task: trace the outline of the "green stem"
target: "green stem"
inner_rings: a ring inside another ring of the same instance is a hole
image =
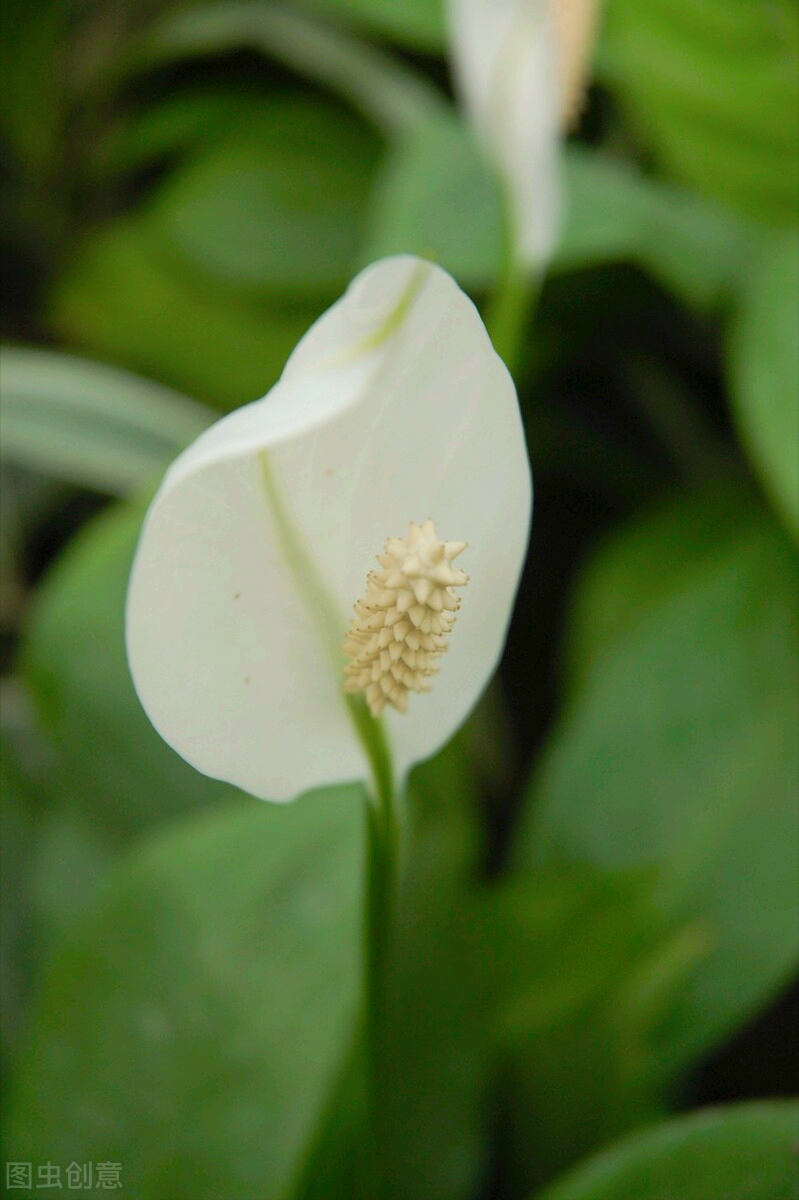
[[[509,263],[503,273],[489,305],[486,322],[494,346],[513,376],[517,378],[526,327],[537,289],[535,274],[517,263]]]
[[[368,801],[367,806],[366,878],[364,905],[363,990],[365,1045],[369,1123],[369,1196],[376,1200],[386,1194],[386,1174],[387,1144],[385,1118],[387,1110],[386,1046],[389,1033],[390,971],[399,887],[399,828],[392,795],[386,795],[381,802]]]
[[[367,800],[367,824],[363,935],[363,1002],[366,1068],[368,1085],[367,1100],[371,1128],[368,1151],[368,1180],[364,1181],[364,1200],[377,1200],[385,1194],[385,1076],[384,1071],[389,992],[389,971],[398,897],[401,854],[401,832],[393,765],[382,723],[371,715],[362,696],[344,694],[342,674],[342,699],[371,769]],[[307,608],[314,615],[322,646],[334,670],[340,671],[342,625],[333,602],[303,540],[295,528],[266,450],[257,453],[264,494],[285,563]]]

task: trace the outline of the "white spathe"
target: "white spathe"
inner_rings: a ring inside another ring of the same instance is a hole
[[[382,720],[398,776],[437,750],[457,729],[480,695],[500,656],[526,550],[531,508],[531,481],[515,388],[471,301],[443,270],[412,257],[395,257],[368,267],[298,344],[277,384],[265,397],[221,419],[181,455],[170,468],[148,512],[132,571],[127,604],[127,652],[136,689],[150,720],[165,740],[194,767],[267,800],[286,801],[315,786],[369,777],[367,760],[350,718],[344,693],[346,657],[340,648],[367,577],[388,538],[407,535],[409,523],[432,519],[442,538],[469,543],[462,557],[471,582],[430,693],[412,694],[406,715],[388,708]]]
[[[561,96],[554,16],[550,0],[447,0],[450,41],[456,86],[482,144],[495,165],[506,191],[515,254],[530,267],[543,268],[551,258],[557,239],[562,204],[559,180],[559,129],[561,117]]]

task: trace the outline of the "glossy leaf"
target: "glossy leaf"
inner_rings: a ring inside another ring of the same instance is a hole
[[[729,374],[737,421],[743,441],[765,490],[794,538],[799,534],[799,234],[787,233],[770,241],[743,284],[739,310],[732,329],[729,351]]]
[[[306,5],[339,20],[345,20],[368,32],[387,37],[411,48],[429,51],[441,50],[444,46],[445,34],[442,0],[306,0]]]
[[[98,909],[74,927],[44,978],[31,1024],[7,1133],[9,1153],[15,1160],[121,1162],[123,1186],[142,1200],[214,1200],[229,1192],[245,1200],[278,1200],[287,1197],[353,1030],[358,994],[358,901],[360,893],[362,796],[353,789],[307,796],[293,808],[276,809],[251,801],[186,822],[152,840],[119,871]]]
[[[747,0],[612,0],[606,17],[605,76],[665,169],[684,182],[746,213],[779,224],[794,223],[799,199],[799,128],[795,119],[799,98],[799,16],[794,0],[779,0],[771,5],[754,4]]]
[[[296,100],[258,106],[240,131],[207,150],[204,155],[174,172],[159,193],[150,216],[156,236],[215,280],[263,293],[288,291],[295,295],[324,294],[347,283],[359,247],[361,220],[380,148],[378,138],[362,123],[334,109]]]
[[[317,312],[307,301],[289,302],[246,300],[235,289],[224,287],[174,254],[142,219],[129,218],[109,225],[85,242],[57,283],[51,301],[51,320],[62,339],[90,355],[108,359],[222,407],[237,406],[264,392],[278,377],[288,355]]]
[[[95,362],[49,351],[6,347],[0,353],[0,379],[4,401],[0,415],[0,451],[4,459],[68,482],[123,496],[149,485],[166,467],[173,456],[213,421],[213,413],[196,403],[149,380]]]
[[[130,65],[142,68],[171,64],[183,59],[206,58],[245,48],[259,53],[340,97],[387,136],[402,134],[446,105],[441,92],[421,74],[404,63],[401,59],[347,31],[338,23],[317,19],[312,14],[310,1],[306,7],[261,3],[257,0],[223,0],[193,8],[172,10],[156,23],[138,44]],[[336,2],[342,17],[358,9],[365,14],[376,9],[372,1],[317,0],[320,10]],[[398,17],[413,11],[412,5],[404,4],[396,9]],[[433,14],[433,7],[425,4],[424,13]]]
[[[750,235],[744,223],[684,190],[650,180],[633,166],[615,162],[597,151],[569,147],[564,157],[565,223],[551,270],[574,270],[612,261],[632,261],[689,303],[702,308],[713,306],[729,291],[748,261]],[[440,118],[421,126],[392,151],[377,179],[363,261],[389,253],[416,252],[438,261],[469,287],[486,289],[496,279],[502,259],[502,207],[499,189],[464,127],[453,119]]]
[[[197,775],[162,743],[142,712],[131,683],[124,651],[124,605],[129,573],[143,513],[139,507],[113,509],[86,528],[70,546],[41,587],[30,617],[21,660],[45,727],[54,742],[64,785],[80,797],[85,810],[92,813],[100,828],[127,834],[158,820],[228,797],[231,792]]]
[[[501,1002],[496,1019],[496,1034],[504,1063],[507,1092],[507,1145],[518,1192],[541,1183],[611,1138],[662,1113],[664,1100],[660,1077],[651,1070],[651,1054],[674,996],[706,946],[689,925],[671,931],[653,901],[653,876],[647,870],[604,872],[580,864],[543,868],[500,885],[489,898]]]
[[[654,1127],[614,1145],[538,1195],[539,1200],[672,1200],[773,1200],[794,1200],[798,1183],[796,1149],[797,1105],[792,1101],[775,1101],[708,1109]]]
[[[590,614],[591,628],[605,630],[603,643],[595,646],[533,782],[517,848],[519,865],[582,861],[607,870],[638,866],[657,870],[656,900],[672,921],[699,920],[705,928],[710,950],[682,990],[661,1049],[664,1070],[673,1072],[730,1033],[780,986],[796,961],[795,901],[799,863],[795,809],[799,755],[795,670],[797,627],[794,551],[749,500],[738,502],[739,521],[720,526],[705,553],[685,556],[678,545],[696,522],[711,533],[701,501],[676,507],[672,513],[621,536],[612,557],[635,582],[637,602],[617,611],[619,589],[601,554],[584,581],[572,635],[576,647],[592,646],[592,638],[580,624],[580,614]],[[660,546],[659,579],[651,586],[655,546]]]

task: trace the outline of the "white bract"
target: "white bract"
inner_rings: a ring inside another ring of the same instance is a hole
[[[500,656],[526,548],[531,506],[530,474],[514,386],[471,302],[444,271],[412,257],[380,261],[359,275],[345,294],[303,337],[268,396],[225,417],[199,437],[171,466],[147,514],[132,573],[127,606],[127,650],[137,692],[152,723],[169,744],[196,768],[268,800],[287,800],[314,786],[370,777],[370,764],[353,720],[352,692],[379,715],[397,776],[437,750],[456,730],[478,698]],[[454,621],[456,586],[463,603]],[[460,553],[467,576],[451,560]]]
[[[448,0],[450,37],[456,85],[479,137],[505,186],[515,254],[529,266],[542,268],[550,258],[557,238],[561,203],[558,166],[561,101],[554,15],[550,0]]]

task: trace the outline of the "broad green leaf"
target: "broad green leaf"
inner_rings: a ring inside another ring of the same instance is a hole
[[[563,236],[555,264],[562,269],[582,268],[610,260],[634,262],[688,304],[708,309],[724,298],[748,265],[752,233],[746,222],[685,189],[648,178],[635,164],[615,160],[606,154],[575,146],[568,148],[564,159],[566,214]]]
[[[701,308],[716,305],[741,272],[749,253],[749,233],[744,223],[681,189],[649,180],[634,166],[615,161],[596,151],[571,146],[564,157],[565,214],[562,235],[552,270],[574,270],[612,261],[633,261],[688,302]],[[484,289],[494,283],[502,260],[502,209],[499,189],[465,126],[453,117],[442,117],[420,126],[393,149],[378,177],[370,217],[369,234],[362,258],[364,262],[392,253],[414,252],[437,260],[467,286]]]
[[[539,1194],[537,1200],[641,1200],[750,1200],[794,1200],[799,1185],[796,1150],[797,1107],[794,1101],[769,1101],[703,1110],[654,1127],[614,1145]]]
[[[397,928],[391,991],[392,1002],[385,1041],[386,1077],[384,1128],[391,1133],[386,1146],[387,1200],[469,1200],[486,1164],[485,1111],[488,1069],[487,1019],[494,978],[487,965],[493,961],[493,949],[480,922],[473,882],[477,868],[477,799],[473,777],[459,737],[442,752],[412,773],[410,787],[410,847]]]
[[[0,29],[0,80],[2,88],[2,103],[0,107],[0,124],[6,144],[11,147],[29,179],[46,177],[52,159],[63,117],[66,90],[63,74],[52,69],[65,34],[66,17],[63,5],[54,0],[42,0],[35,9],[23,0],[7,0]]]
[[[347,285],[361,240],[361,217],[368,197],[380,149],[379,139],[361,122],[333,108],[295,99],[262,104],[235,135],[209,148],[203,156],[174,171],[157,196],[149,216],[156,235],[213,279],[258,292],[326,295]]]
[[[799,100],[799,13],[794,0],[776,0],[771,4],[753,3],[749,0],[612,0],[607,15],[604,61],[606,77],[664,167],[680,180],[744,212],[778,224],[795,223],[799,197],[799,128],[795,119]]]
[[[0,811],[4,836],[0,840],[0,995],[0,1033],[4,1058],[8,1043],[13,1035],[27,988],[26,955],[29,940],[30,904],[26,875],[30,858],[34,819],[34,805],[26,777],[8,736],[0,731]]]
[[[792,231],[770,241],[742,287],[739,310],[732,327],[729,351],[730,384],[739,430],[764,488],[794,537],[799,533],[799,235]]]
[[[131,683],[124,651],[124,607],[128,576],[143,514],[141,507],[110,509],[75,538],[40,588],[31,613],[21,661],[45,726],[57,752],[64,785],[77,795],[100,828],[127,835],[155,821],[231,796],[231,790],[198,774],[161,741],[145,717]]]
[[[679,593],[704,566],[718,556],[720,546],[737,537],[742,517],[742,498],[737,485],[720,483],[710,491],[703,492],[700,504],[694,493],[681,494],[668,504],[659,499],[621,534],[610,534],[586,570],[572,599],[567,650],[569,682],[572,689],[585,681],[605,654],[612,653],[614,645],[634,631],[644,615]]]
[[[651,866],[657,873],[656,901],[674,924],[701,921],[711,949],[683,987],[662,1046],[663,1068],[673,1073],[731,1033],[779,988],[796,961],[795,901],[799,863],[795,809],[799,760],[796,681],[797,613],[795,553],[749,497],[740,496],[737,521],[719,522],[716,547],[702,499],[674,506],[671,522],[666,515],[621,536],[607,561],[621,563],[620,579],[635,579],[632,595],[640,601],[618,610],[619,585],[601,555],[581,586],[592,602],[578,601],[577,614],[591,613],[589,631],[578,626],[571,632],[577,647],[592,647],[591,629],[603,638],[593,649],[532,784],[517,846],[517,864],[522,867],[561,862],[586,863],[605,870]],[[708,549],[688,557],[673,548],[697,526],[708,534]],[[655,583],[651,577],[658,547],[663,557]]]
[[[372,33],[390,38],[400,44],[416,49],[433,52],[442,50],[445,45],[445,24],[442,0],[302,0],[303,5]]]
[[[232,408],[264,394],[279,376],[292,349],[318,313],[319,304],[246,300],[234,289],[220,285],[170,250],[143,219],[127,218],[106,227],[84,243],[56,285],[50,306],[51,323],[66,342],[89,354],[101,356],[218,405]]]
[[[495,950],[475,897],[473,879],[477,849],[474,787],[460,737],[411,775],[407,859],[391,966],[391,1002],[384,1034],[379,1109],[379,1135],[385,1173],[386,1200],[469,1200],[484,1169],[487,1149],[485,1107],[488,1078],[488,1008],[493,995]],[[298,1190],[297,1200],[374,1200],[373,1192],[363,1191],[363,1141],[370,1134],[365,1119],[363,1046],[355,1044],[337,1085]]]
[[[213,420],[213,413],[188,398],[147,380],[105,365],[46,350],[5,347],[0,352],[0,384],[4,401],[0,413],[0,452],[5,459],[66,481],[123,496],[146,486],[167,467],[173,458]]]
[[[264,105],[264,95],[261,89],[228,81],[225,85],[208,83],[200,87],[175,91],[142,108],[132,108],[123,112],[106,133],[93,147],[92,166],[101,178],[154,168],[162,160],[196,155],[210,144],[214,145],[228,138]]]
[[[507,1142],[519,1192],[546,1180],[594,1148],[665,1111],[661,1074],[652,1070],[652,1057],[677,993],[708,947],[699,926],[670,927],[655,903],[653,871],[604,872],[581,864],[541,869],[527,876],[510,877],[488,897],[501,1001],[496,1024],[508,1092]]]
[[[341,97],[372,124],[389,136],[402,134],[446,105],[441,92],[422,74],[399,59],[339,27],[339,23],[318,20],[309,5],[264,4],[256,0],[224,0],[169,12],[135,43],[128,68],[151,68],[189,58],[201,58],[228,53],[245,47],[280,63],[297,74]],[[336,6],[350,14],[356,6],[345,0]],[[413,5],[396,5],[397,14],[413,12]],[[364,13],[375,7],[371,0],[357,6]],[[317,7],[330,7],[330,0],[318,0]],[[430,5],[423,6],[426,13],[434,12]]]
[[[482,158],[467,128],[452,115],[445,116],[419,125],[391,149],[377,178],[371,205],[367,240],[360,257],[364,264],[392,253],[415,253],[435,261],[451,272],[464,287],[484,287],[496,278],[502,261],[502,201],[499,187]]]
[[[351,1037],[357,1007],[359,904],[362,846],[362,795],[356,787],[305,795],[295,805],[271,806],[252,801],[186,821],[152,839],[118,871],[97,910],[73,927],[43,980],[22,1059],[7,1134],[9,1157],[18,1160],[121,1162],[123,1187],[140,1200],[217,1200],[224,1194],[247,1200],[283,1200],[291,1195],[293,1181]]]

